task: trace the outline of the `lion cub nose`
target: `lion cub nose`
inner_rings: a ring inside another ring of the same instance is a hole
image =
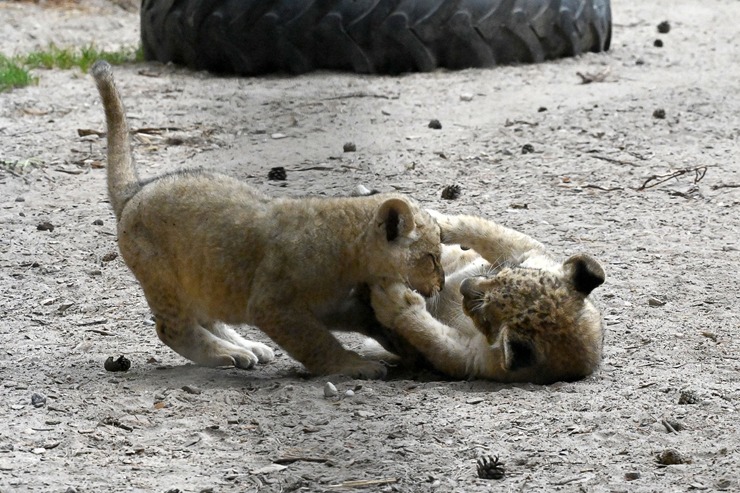
[[[476,290],[475,286],[477,282],[477,278],[467,278],[461,283],[460,287],[460,291],[464,298],[471,298],[476,296]]]

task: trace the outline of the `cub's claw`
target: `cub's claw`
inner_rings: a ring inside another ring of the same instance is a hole
[[[255,354],[250,351],[245,351],[239,354],[234,354],[230,356],[234,360],[233,366],[237,368],[246,370],[251,369],[256,365],[259,360]]]

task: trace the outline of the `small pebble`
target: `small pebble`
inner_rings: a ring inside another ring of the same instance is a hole
[[[345,398],[346,397],[353,397],[355,394],[353,390],[349,389],[344,393]]]
[[[15,202],[25,202],[25,198],[20,196],[15,199]]]
[[[639,66],[644,65],[645,63],[644,59],[640,58],[638,58],[635,60],[635,64]]]
[[[530,144],[525,144],[522,146],[521,153],[523,154],[527,154],[535,152],[534,146]]]
[[[47,398],[43,395],[38,393],[34,393],[31,397],[31,403],[34,407],[38,408],[42,407],[46,404]]]
[[[700,334],[703,336],[707,338],[713,340],[711,341],[717,342],[717,336],[715,333],[707,331],[704,331]]]
[[[546,112],[547,110],[547,108],[543,106],[539,107],[537,111],[540,112]]]
[[[658,307],[663,306],[667,303],[663,300],[656,297],[650,297],[648,300],[648,305],[652,307]]]
[[[660,39],[656,39],[653,44],[655,46],[653,47],[662,48],[663,46],[663,41]]]
[[[42,231],[53,231],[55,227],[54,225],[47,221],[46,221],[37,225],[37,230]]]
[[[655,109],[652,116],[657,119],[665,119],[666,117],[666,113],[664,109],[660,108],[656,109]]]
[[[715,487],[719,490],[729,490],[733,483],[730,479],[722,478],[724,479],[721,479],[715,483]]]
[[[429,128],[434,129],[442,129],[442,126],[439,120],[437,119],[431,119],[428,125]]]
[[[185,142],[184,138],[180,137],[168,137],[164,142],[168,145],[176,146],[183,145]]]
[[[629,481],[633,481],[638,479],[642,476],[639,472],[629,472],[625,473],[625,480]]]
[[[666,449],[657,455],[656,460],[658,464],[664,466],[684,464],[688,464],[692,462],[690,458],[682,454],[674,449]]]
[[[271,134],[271,136],[272,139],[282,139],[287,137],[287,135],[282,133],[275,133]]]
[[[329,382],[327,382],[324,387],[324,395],[326,398],[330,398],[335,397],[338,395],[338,391],[336,387],[333,383]]]
[[[343,152],[347,153],[348,152],[356,152],[356,144],[352,142],[346,142],[343,146]]]
[[[696,393],[690,390],[682,391],[679,397],[678,402],[679,405],[692,405],[698,403],[700,399]]]
[[[469,102],[473,100],[473,94],[468,93],[464,93],[460,95],[460,100],[464,102]]]
[[[102,220],[100,219],[95,219],[92,224],[96,226],[102,226],[104,224]]]
[[[114,260],[118,257],[118,253],[116,252],[109,252],[102,257],[102,262],[110,262]]]
[[[189,394],[198,395],[202,393],[201,389],[197,387],[189,385],[184,385],[181,389],[187,393]]]
[[[372,191],[363,185],[361,184],[356,186],[354,192],[353,190],[353,195],[356,196],[366,196],[373,195],[373,191]]]
[[[41,455],[45,453],[46,451],[46,449],[42,447],[38,447],[40,448],[34,448],[32,451],[33,454],[37,455]]]
[[[663,422],[664,426],[668,432],[676,432],[684,430],[684,427],[680,422],[673,419],[664,419]]]
[[[671,26],[668,20],[660,22],[657,26],[657,31],[662,34],[665,34],[670,32]]]

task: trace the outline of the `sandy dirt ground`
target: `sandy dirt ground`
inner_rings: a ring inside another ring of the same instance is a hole
[[[243,492],[336,491],[461,492],[506,491],[641,492],[740,491],[740,345],[739,341],[740,115],[739,1],[613,0],[614,34],[611,52],[535,65],[385,77],[318,72],[298,77],[225,78],[147,62],[115,69],[129,111],[141,175],[150,176],[183,167],[203,167],[229,173],[275,195],[345,195],[356,185],[408,192],[427,206],[448,212],[478,213],[537,237],[560,259],[584,250],[598,258],[607,270],[607,283],[593,293],[607,323],[604,363],[597,373],[581,382],[543,386],[448,380],[433,373],[392,372],[387,381],[357,381],[339,377],[312,377],[280,350],[276,362],[247,371],[192,366],[158,341],[142,293],[117,253],[114,219],[105,192],[104,140],[94,135],[79,137],[78,130],[104,130],[103,115],[91,77],[76,70],[38,70],[39,84],[0,95],[0,491],[81,492]],[[138,14],[100,0],[66,6],[0,1],[0,50],[9,56],[49,45],[118,48],[138,43]],[[507,468],[502,480],[478,479],[474,461],[485,454],[497,455]],[[127,373],[106,373],[104,359],[123,354],[133,362]],[[440,191],[448,184],[459,184],[463,193],[456,201],[441,200]],[[668,450],[679,452],[682,464],[661,465],[656,457]],[[285,166],[286,182],[267,181],[269,168]],[[577,73],[602,75],[602,81],[583,85]],[[255,329],[243,327],[244,335],[274,345]],[[325,382],[334,382],[340,396],[324,398]],[[671,32],[658,34],[657,23],[668,19]],[[356,144],[356,153],[342,152],[346,141]],[[442,122],[439,131],[427,126],[432,118]]]

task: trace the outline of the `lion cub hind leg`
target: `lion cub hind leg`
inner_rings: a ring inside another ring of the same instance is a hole
[[[202,325],[212,334],[217,337],[253,353],[258,359],[259,363],[265,363],[274,360],[274,352],[270,347],[262,343],[248,340],[239,335],[236,331],[219,323],[203,323]]]
[[[355,352],[345,349],[329,330],[318,320],[307,314],[301,312],[291,316],[288,310],[284,309],[280,314],[272,310],[264,310],[264,316],[255,321],[255,325],[265,332],[274,341],[308,369],[312,374],[323,375],[341,374],[359,379],[381,379],[386,376],[387,369],[382,363],[365,359]]]
[[[161,341],[182,356],[200,365],[212,367],[232,366],[243,369],[250,369],[260,361],[258,356],[252,351],[215,335],[200,325],[195,319],[180,316],[170,317],[155,312],[156,330]]]

